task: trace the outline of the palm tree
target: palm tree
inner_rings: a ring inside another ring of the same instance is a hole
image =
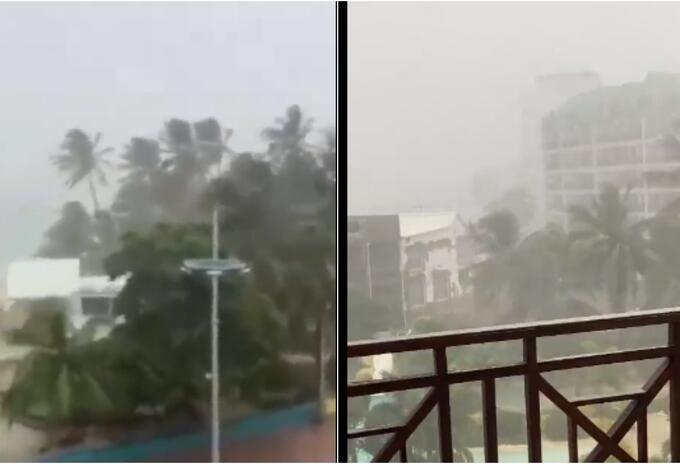
[[[100,183],[106,183],[104,168],[111,165],[103,156],[113,151],[112,147],[97,149],[101,139],[101,133],[97,133],[93,139],[80,129],[73,129],[68,131],[60,148],[64,151],[52,157],[53,162],[59,171],[67,173],[68,177],[66,184],[69,188],[73,188],[84,179],[87,178],[95,212],[100,209],[96,191],[94,177],[97,176]]]
[[[598,312],[590,289],[573,259],[574,251],[568,235],[560,229],[552,227],[534,233],[521,240],[518,222],[514,214],[504,209],[487,215],[467,228],[477,242],[486,259],[475,266],[473,280],[475,304],[480,312],[494,309],[512,322],[581,315],[590,315]]]
[[[615,186],[605,185],[591,209],[581,206],[572,206],[569,211],[573,229],[570,234],[574,247],[583,254],[578,264],[582,272],[586,273],[595,285],[603,287],[608,299],[610,310],[615,312],[624,311],[637,306],[638,288],[638,278],[645,274],[654,258],[650,248],[649,238],[644,232],[646,222],[634,223],[630,220],[626,203],[629,190],[622,194]]]
[[[10,333],[10,342],[34,348],[29,355],[19,363],[13,383],[2,399],[2,409],[11,421],[19,420],[26,421],[36,426],[60,426],[83,425],[92,421],[106,420],[121,412],[121,398],[116,398],[115,388],[104,382],[102,362],[87,355],[82,347],[93,340],[86,334],[73,334],[67,319],[65,306],[57,300],[48,299],[33,303],[29,318],[23,327]]]
[[[128,172],[127,181],[133,181],[140,180],[149,181],[160,168],[161,162],[161,153],[159,143],[153,139],[134,137],[130,142],[122,156],[124,163],[121,167]]]
[[[54,225],[49,228],[45,234],[45,242],[41,247],[37,254],[38,256],[54,258],[79,258],[90,249],[92,245],[93,225],[92,219],[82,204],[78,202],[68,202],[62,207],[61,216]]]
[[[231,154],[237,154],[226,145],[233,134],[233,129],[223,129],[219,123],[215,118],[208,118],[194,123],[195,142],[196,148],[204,170],[207,172],[209,168],[216,165],[221,167],[222,158],[224,153]]]
[[[143,231],[155,222],[157,216],[156,207],[161,204],[158,185],[164,175],[161,165],[162,161],[159,143],[155,140],[144,138],[133,138],[122,156],[124,162],[121,168],[128,172],[116,194],[111,210],[121,219],[121,229],[125,231]]]
[[[294,105],[287,108],[286,117],[276,119],[278,126],[265,128],[262,133],[264,139],[269,142],[268,154],[271,160],[278,166],[291,154],[300,154],[307,149],[305,140],[307,136],[311,131],[312,123],[311,119],[304,119],[301,109],[298,105]]]
[[[516,217],[508,211],[497,211],[483,217],[478,222],[469,227],[469,232],[487,257],[484,261],[475,266],[473,280],[475,304],[479,310],[487,310],[491,308],[500,311],[518,297],[512,294],[515,287],[514,280],[517,256],[517,248],[520,242],[519,229]]]

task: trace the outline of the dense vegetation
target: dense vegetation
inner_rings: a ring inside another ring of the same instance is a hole
[[[314,147],[307,142],[313,126],[295,105],[275,125],[262,131],[269,148],[263,153],[238,153],[228,145],[230,134],[213,117],[192,124],[179,118],[168,121],[159,140],[133,137],[121,156],[124,175],[110,207],[101,205],[96,187],[105,180],[111,148],[99,149],[100,134],[91,138],[78,128],[68,132],[54,163],[66,175],[69,188],[87,181],[92,199],[92,211],[77,201],[64,205],[61,216],[47,232],[37,256],[80,258],[84,273],[130,276],[114,306],[120,322],[107,337],[95,337],[97,320],[79,330],[71,327],[57,301],[41,301],[23,328],[9,335],[16,342],[37,347],[19,366],[14,382],[1,405],[8,418],[47,428],[136,423],[162,419],[166,422],[202,420],[208,401],[210,291],[208,278],[181,272],[183,259],[211,256],[211,210],[218,205],[220,213],[222,257],[235,256],[249,264],[250,274],[226,279],[220,287],[220,340],[222,396],[227,411],[239,404],[260,408],[317,398],[323,360],[320,356],[323,334],[335,321],[335,145],[332,131],[325,132],[327,145]],[[307,354],[313,363],[294,363],[286,354]]]

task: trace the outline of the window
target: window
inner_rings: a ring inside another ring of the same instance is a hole
[[[649,188],[676,188],[680,187],[680,173],[674,169],[671,171],[647,171],[646,176],[647,184]]]
[[[576,206],[591,207],[596,198],[595,195],[587,194],[578,194],[574,195],[570,195],[565,198],[565,203],[567,207]]]
[[[451,293],[450,272],[447,270],[434,270],[432,273],[433,286],[434,300],[437,301],[447,300],[451,297]]]
[[[646,162],[651,163],[680,162],[680,154],[678,151],[678,143],[672,138],[664,138],[664,139],[651,142],[648,142],[646,146]]]
[[[561,158],[560,162],[562,169],[588,168],[592,166],[592,150],[580,150],[578,151],[565,151],[561,152]]]
[[[680,198],[680,193],[652,193],[648,195],[648,210],[653,213],[657,212],[668,206],[668,204],[677,199]]]
[[[604,172],[599,174],[598,179],[598,183],[601,189],[606,184],[610,184],[620,188],[638,187],[642,186],[642,175],[637,171],[619,171],[617,172]]]
[[[545,153],[545,166],[546,170],[560,170],[560,152],[555,152],[553,153]]]
[[[633,145],[621,146],[603,149],[599,150],[597,154],[597,165],[601,166],[626,165],[631,164],[639,164],[642,162],[641,149],[639,144]]]
[[[549,195],[547,200],[547,204],[548,208],[553,209],[561,210],[562,209],[564,205],[563,206],[562,196],[560,195]]]
[[[590,190],[594,189],[594,176],[591,174],[565,174],[563,177],[563,190]]]
[[[84,315],[91,316],[108,316],[112,314],[113,300],[114,299],[102,297],[83,297],[81,301],[82,305],[82,311]]]
[[[561,187],[561,179],[559,175],[550,175],[546,176],[546,186],[548,190],[559,190]]]

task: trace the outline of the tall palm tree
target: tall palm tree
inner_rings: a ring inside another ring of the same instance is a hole
[[[564,231],[554,228],[538,231],[520,240],[519,224],[513,213],[506,210],[489,214],[468,228],[486,256],[485,260],[475,266],[473,278],[475,304],[480,311],[494,310],[509,322],[513,322],[580,315],[588,315],[598,312],[591,290],[585,283],[573,260],[573,250],[568,236]]]
[[[305,140],[312,128],[312,120],[304,118],[302,111],[298,105],[288,107],[285,118],[276,118],[277,126],[265,128],[262,133],[264,139],[269,142],[268,154],[271,160],[278,166],[291,154],[301,154],[301,152],[306,151],[306,144]]]
[[[110,163],[103,156],[113,151],[112,147],[97,149],[101,139],[101,133],[97,133],[92,139],[80,129],[73,129],[68,131],[60,148],[62,152],[52,157],[53,163],[58,170],[67,174],[67,187],[72,188],[87,178],[95,212],[100,209],[99,203],[95,186],[95,175],[100,183],[106,183],[105,167],[110,167]]]
[[[221,166],[222,160],[224,154],[236,154],[227,145],[233,133],[233,129],[223,129],[219,123],[215,118],[207,118],[194,123],[195,144],[197,152],[203,168],[206,172],[213,166]]]
[[[469,228],[469,232],[487,258],[474,267],[473,278],[475,304],[479,310],[493,308],[497,311],[501,311],[517,297],[507,294],[515,289],[514,280],[517,256],[517,248],[520,242],[519,227],[516,217],[508,211],[497,211],[489,214],[481,218],[476,224],[472,224]]]
[[[610,310],[616,312],[623,311],[637,307],[638,287],[639,277],[645,274],[654,258],[650,248],[649,237],[644,233],[646,222],[634,222],[630,219],[626,203],[629,190],[622,194],[616,187],[607,184],[601,191],[591,208],[580,206],[572,206],[569,211],[573,229],[570,233],[574,247],[582,253],[582,258],[579,263],[580,267],[592,280],[594,284],[603,287],[608,299]]]
[[[153,139],[134,137],[130,142],[122,156],[124,162],[121,167],[128,172],[127,180],[132,181],[139,180],[150,181],[152,177],[159,169],[162,161],[159,143]]]
[[[145,138],[132,138],[122,155],[123,163],[120,167],[128,173],[117,192],[111,210],[120,218],[121,228],[125,231],[141,231],[146,229],[155,222],[157,214],[156,208],[161,202],[158,185],[165,174],[161,166],[162,161],[160,145],[156,140]]]

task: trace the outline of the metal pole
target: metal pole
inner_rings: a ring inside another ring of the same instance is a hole
[[[212,462],[220,462],[219,437],[219,375],[218,340],[218,308],[219,302],[218,298],[219,275],[212,275],[212,315],[211,319],[212,325],[212,377],[211,375],[212,386]],[[219,259],[219,240],[218,208],[216,205],[213,211],[213,259]]]

